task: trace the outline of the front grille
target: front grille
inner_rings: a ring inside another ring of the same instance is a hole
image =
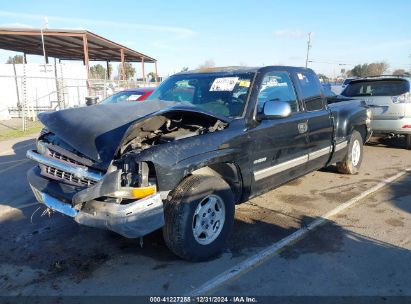
[[[95,184],[96,182],[89,179],[76,177],[72,174],[52,167],[44,165],[40,165],[45,168],[44,169],[44,175],[46,175],[54,179],[56,179],[64,181],[71,184],[83,186],[91,186]]]
[[[51,132],[45,127],[41,129],[43,130],[40,131],[40,135],[39,136],[40,138],[45,135]]]
[[[78,162],[74,160],[73,159],[63,155],[58,152],[57,152],[53,150],[49,149],[49,156],[56,159],[64,161],[70,163],[78,165],[83,165]]]
[[[41,140],[37,143],[38,153],[47,158],[42,161],[38,160],[42,175],[55,180],[76,186],[87,187],[94,185],[98,179],[99,174],[98,171],[91,167],[94,164],[90,160],[66,150],[62,147],[52,143],[47,140]],[[79,176],[76,172],[68,169],[64,171],[65,165],[78,167],[80,172],[83,170],[90,172],[91,176],[86,174]],[[62,164],[62,166],[56,164],[56,161]],[[50,158],[50,162],[46,161]]]

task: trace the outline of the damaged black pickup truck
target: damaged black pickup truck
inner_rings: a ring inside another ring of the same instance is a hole
[[[28,179],[37,200],[49,208],[74,218],[80,224],[108,229],[130,238],[141,237],[162,227],[166,244],[176,255],[189,260],[203,260],[214,256],[223,249],[234,221],[235,205],[307,173],[335,163],[341,173],[355,174],[360,169],[363,153],[363,144],[370,136],[370,113],[364,104],[349,102],[328,105],[317,77],[311,69],[278,66],[258,68],[219,68],[180,73],[170,77],[161,84],[146,101],[136,104],[99,105],[40,114],[39,118],[45,127],[37,141],[37,150],[27,152],[27,157],[39,163],[28,174]]]

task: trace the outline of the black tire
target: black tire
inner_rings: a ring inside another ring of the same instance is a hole
[[[348,145],[347,149],[347,153],[343,161],[339,162],[337,162],[337,168],[338,172],[345,174],[357,174],[361,165],[363,157],[363,139],[361,135],[358,131],[354,130],[351,135]],[[359,160],[354,165],[352,157],[353,153],[353,148],[356,142],[359,144],[360,151]]]
[[[406,149],[410,149],[411,151],[411,134],[409,134],[405,136],[406,144]]]
[[[195,175],[185,178],[171,195],[171,199],[166,202],[164,208],[165,224],[163,228],[163,235],[165,242],[169,249],[181,258],[192,261],[203,261],[215,256],[222,251],[233,225],[234,219],[235,205],[234,196],[229,185],[221,178],[216,176]],[[225,211],[224,223],[220,232],[214,241],[208,244],[200,244],[195,238],[193,230],[193,221],[195,212],[200,203],[211,195],[218,196],[224,205]]]

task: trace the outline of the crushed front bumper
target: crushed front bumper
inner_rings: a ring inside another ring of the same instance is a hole
[[[28,173],[28,180],[36,199],[47,207],[58,212],[74,218],[74,220],[80,224],[92,227],[107,229],[129,238],[134,238],[143,236],[162,227],[164,224],[163,203],[159,193],[150,196],[127,204],[120,204],[94,200],[85,202],[79,210],[71,205],[71,199],[79,190],[74,187],[50,180],[40,175],[40,171],[38,167],[34,167]]]

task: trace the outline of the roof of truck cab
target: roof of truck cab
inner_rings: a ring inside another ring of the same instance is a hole
[[[306,68],[301,67],[283,66],[273,66],[255,67],[233,66],[228,66],[226,67],[211,67],[195,69],[196,70],[185,71],[178,73],[175,75],[194,74],[207,74],[220,73],[224,74],[225,73],[229,74],[244,73],[254,73],[264,69],[268,69],[270,68],[288,70],[296,71],[311,70]]]

